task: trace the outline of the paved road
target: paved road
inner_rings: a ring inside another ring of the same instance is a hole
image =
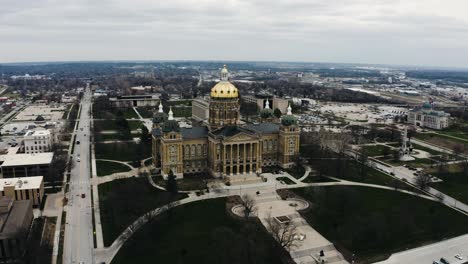
[[[67,212],[65,233],[64,248],[63,263],[71,264],[83,262],[87,264],[94,263],[93,248],[94,248],[93,239],[92,213],[91,202],[90,175],[90,143],[89,139],[90,131],[89,125],[90,125],[89,111],[91,103],[91,94],[88,87],[81,102],[81,113],[78,128],[76,132],[76,139],[81,144],[76,144],[73,155],[73,161],[75,165],[71,172],[70,183],[70,190],[67,196],[69,200],[66,210]],[[80,197],[84,194],[85,198]]]
[[[377,263],[380,264],[398,264],[402,263],[421,264],[429,264],[435,260],[439,262],[440,258],[442,257],[449,261],[451,264],[455,264],[466,263],[463,261],[467,261],[468,257],[468,235],[458,237],[440,242],[417,248],[401,252],[391,255],[389,259]],[[464,260],[462,261],[458,260],[453,256],[460,253]]]

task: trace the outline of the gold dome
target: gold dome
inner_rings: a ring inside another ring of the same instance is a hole
[[[217,83],[211,90],[210,94],[212,98],[237,98],[238,96],[238,91],[236,87],[234,85],[227,81],[220,81],[222,82]]]
[[[221,81],[214,86],[211,90],[211,94],[210,94],[212,98],[237,98],[238,96],[238,91],[236,87],[231,83],[228,80],[228,71],[226,65],[224,65],[224,66],[220,73]]]

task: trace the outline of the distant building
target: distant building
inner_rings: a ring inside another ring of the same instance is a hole
[[[0,179],[0,198],[9,197],[17,201],[24,200],[31,200],[34,206],[40,206],[43,198],[44,192],[44,187],[43,176],[33,176],[35,177],[20,178],[16,178]]]
[[[141,107],[149,106],[154,107],[158,105],[160,100],[158,95],[129,95],[127,96],[120,96],[114,97],[109,99],[110,103],[115,107],[120,108]]]
[[[3,263],[17,263],[13,260],[20,258],[23,254],[25,249],[27,233],[29,232],[33,220],[32,201],[30,200],[15,201],[9,197],[2,197],[0,200],[0,259],[2,259]]]
[[[288,104],[289,106],[289,101],[286,99],[281,98],[277,97],[269,97],[257,96],[247,95],[241,97],[241,100],[246,103],[251,103],[256,104],[259,111],[263,110],[265,107],[267,99],[271,108],[272,109],[279,109],[283,114],[287,112]]]
[[[192,119],[199,121],[207,121],[209,117],[209,102],[206,100],[199,98],[201,99],[194,99],[192,102]]]
[[[23,154],[5,155],[5,161],[1,165],[1,169],[3,178],[26,177],[35,176],[48,175],[49,171],[53,158],[53,152],[44,152],[46,153]]]
[[[450,119],[450,114],[443,111],[439,111],[433,110],[430,104],[426,103],[421,109],[416,109],[408,111],[408,123],[412,124],[417,126],[430,128],[439,130],[447,127],[451,124],[449,123]]]
[[[27,131],[24,137],[24,149],[25,153],[29,154],[34,153],[40,153],[47,152],[51,151],[51,147],[53,142],[53,139],[51,134],[50,131],[46,130],[39,130],[35,131],[33,130],[29,130],[31,131]]]

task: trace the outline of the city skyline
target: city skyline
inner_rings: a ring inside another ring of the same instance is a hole
[[[439,1],[414,1],[408,2],[387,0],[378,2],[365,0],[357,1],[339,0],[322,3],[318,1],[233,1],[194,1],[182,0],[159,3],[151,1],[102,1],[97,3],[89,1],[61,1],[59,5],[52,1],[26,1],[20,2],[7,0],[0,12],[0,32],[2,36],[0,62],[70,61],[133,60],[185,60],[326,62],[453,67],[466,68],[465,62],[468,58],[467,35],[465,30],[468,20],[462,13],[468,6],[466,2],[454,0],[444,4]]]

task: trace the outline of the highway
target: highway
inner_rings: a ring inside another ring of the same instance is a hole
[[[79,120],[79,124],[76,133],[76,141],[80,141],[80,144],[75,144],[74,152],[72,154],[72,161],[75,165],[72,169],[69,183],[70,187],[66,196],[68,199],[68,204],[65,208],[67,213],[66,218],[65,237],[64,242],[63,263],[69,264],[78,263],[76,264],[86,263],[84,264],[94,263],[93,248],[94,250],[93,237],[92,214],[91,199],[90,176],[90,118],[89,113],[91,105],[91,92],[88,86],[81,101],[81,112]]]

